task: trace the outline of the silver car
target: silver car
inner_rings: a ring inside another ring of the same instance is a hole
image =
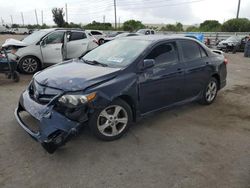
[[[24,46],[20,47],[20,44],[15,54],[17,56],[18,66],[21,72],[29,74],[33,74],[42,68],[50,65],[62,62],[64,60],[81,57],[85,54],[98,46],[98,41],[90,35],[83,30],[71,29],[57,29],[46,29],[35,32],[25,38],[21,41]]]

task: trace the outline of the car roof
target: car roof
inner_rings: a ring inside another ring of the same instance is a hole
[[[135,36],[129,37],[130,39],[141,40],[156,42],[167,40],[180,39],[191,40],[196,41],[198,40],[182,36],[174,35],[138,35],[140,36]]]

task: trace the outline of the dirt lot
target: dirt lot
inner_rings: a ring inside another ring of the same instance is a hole
[[[19,127],[14,118],[13,112],[16,106],[20,94],[32,77],[22,75],[20,84],[5,80],[4,76],[0,75],[0,104],[1,108],[0,119],[0,187],[85,187],[109,187],[134,187],[138,187],[205,188],[250,188],[250,182],[250,59],[245,59],[241,53],[236,55],[228,54],[229,63],[228,68],[228,86],[220,92],[215,103],[209,106],[204,106],[194,103],[157,114],[142,120],[132,127],[128,133],[122,139],[112,142],[103,142],[95,139],[86,129],[65,146],[52,155],[48,154]]]

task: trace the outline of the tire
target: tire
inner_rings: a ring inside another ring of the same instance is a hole
[[[40,68],[41,65],[39,59],[33,56],[28,56],[23,58],[22,58],[19,63],[19,66],[18,66],[21,72],[27,74],[33,74],[37,72]]]
[[[89,126],[91,131],[93,135],[99,139],[106,141],[112,141],[118,139],[124,135],[128,130],[131,124],[132,120],[132,111],[130,106],[124,101],[120,99],[117,99],[113,101],[113,102],[103,109],[97,110],[91,115],[89,122]]]
[[[202,93],[202,96],[200,102],[201,104],[208,105],[212,104],[215,100],[218,92],[218,80],[216,78],[212,77],[209,81]]]
[[[99,39],[98,44],[99,42],[99,46],[100,45],[104,44],[104,39]]]

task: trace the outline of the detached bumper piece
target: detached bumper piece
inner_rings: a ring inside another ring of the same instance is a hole
[[[80,126],[80,123],[71,120],[67,118],[61,114],[46,105],[42,105],[34,102],[29,96],[27,92],[24,92],[21,97],[18,107],[15,111],[15,117],[20,126],[34,139],[40,143],[47,152],[51,154],[55,152],[57,148],[65,144],[71,137],[77,133]],[[27,124],[25,124],[20,115],[20,113],[25,111],[27,112],[38,121],[38,128],[35,130],[31,129]]]

